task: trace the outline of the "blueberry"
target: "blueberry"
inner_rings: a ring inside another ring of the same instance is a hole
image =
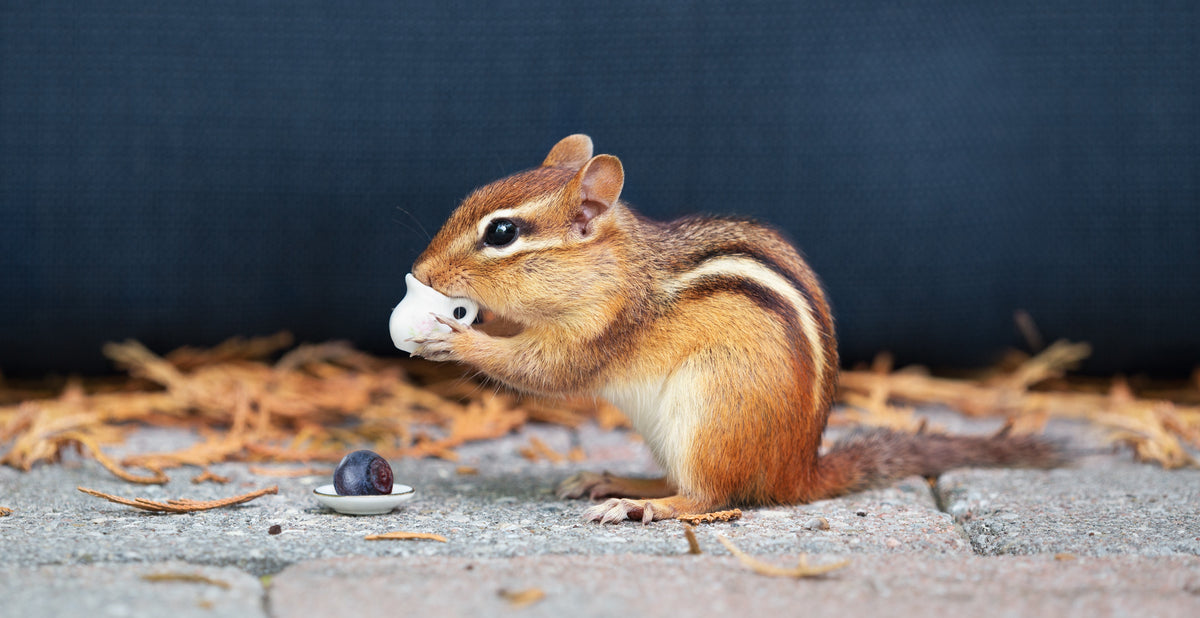
[[[334,485],[336,493],[340,495],[383,495],[391,493],[393,486],[393,472],[387,461],[377,454],[368,450],[359,450],[350,453],[341,460],[334,472]]]

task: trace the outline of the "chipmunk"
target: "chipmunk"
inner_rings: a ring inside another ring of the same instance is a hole
[[[586,511],[588,519],[604,522],[656,520],[736,505],[793,504],[833,497],[913,475],[932,476],[959,466],[1054,466],[1060,462],[1056,446],[1042,440],[1018,436],[964,437],[872,431],[844,439],[822,456],[818,451],[834,397],[839,366],[833,319],[818,277],[779,231],[745,218],[691,216],[669,222],[650,221],[619,200],[625,178],[622,163],[612,155],[593,156],[593,141],[583,134],[558,141],[540,166],[493,182],[469,194],[414,263],[413,277],[445,295],[472,299],[488,314],[509,325],[503,336],[441,316],[451,331],[415,338],[416,355],[437,361],[458,361],[518,390],[537,394],[589,394],[605,398],[626,413],[666,476],[645,480],[586,472],[565,480],[558,490],[562,497],[610,498]]]

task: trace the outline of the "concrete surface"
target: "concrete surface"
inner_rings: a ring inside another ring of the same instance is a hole
[[[504,615],[514,610],[501,593],[537,589],[545,594],[544,600],[519,610],[527,616],[644,616],[699,615],[910,616],[947,615],[980,616],[1195,616],[1200,603],[1200,563],[1194,559],[1172,558],[1091,559],[1061,562],[1049,557],[984,558],[975,556],[864,555],[855,557],[849,567],[820,578],[800,580],[759,576],[744,569],[731,557],[706,554],[698,556],[544,556],[507,559],[339,559],[308,562],[285,570],[272,581],[270,610],[274,616],[293,618],[334,614],[353,602],[361,617],[394,616],[398,609],[418,615]],[[773,562],[789,566],[795,562],[781,558]],[[328,582],[339,582],[338,589],[329,589]]]
[[[0,616],[111,615],[194,615],[278,616],[346,615],[347,606],[363,616],[425,610],[447,615],[563,614],[600,615],[672,611],[705,616],[775,609],[793,614],[926,615],[960,611],[984,616],[1031,615],[1200,615],[1200,470],[1169,471],[1134,463],[1124,454],[1085,457],[1073,468],[1050,471],[964,470],[947,473],[932,487],[924,478],[905,479],[890,487],[812,504],[747,510],[742,520],[697,528],[704,555],[689,555],[680,523],[597,525],[579,519],[588,502],[559,500],[551,492],[556,483],[579,469],[653,475],[654,467],[643,446],[624,432],[533,426],[507,438],[461,448],[459,464],[437,460],[392,461],[397,481],[415,486],[416,497],[386,516],[351,517],[324,510],[309,494],[325,477],[289,479],[256,476],[243,464],[216,465],[212,471],[232,477],[228,485],[190,483],[196,469],[175,470],[166,486],[134,486],[118,480],[90,460],[71,459],[25,473],[0,467],[0,504],[15,511],[0,520],[0,542],[7,574],[0,578]],[[189,514],[151,514],[78,493],[79,485],[129,497],[217,499],[276,483],[281,491],[240,506]],[[792,565],[799,554],[810,554],[814,563],[849,558],[850,567],[820,578],[799,581],[766,577],[747,571],[715,540],[720,533],[747,552],[778,565]],[[516,453],[534,434],[561,452],[579,443],[590,458],[574,465],[527,461]],[[179,448],[195,438],[181,431],[143,430],[123,448],[130,452]],[[449,541],[364,541],[364,535],[397,530],[439,533]],[[517,609],[498,592],[540,589],[546,598]],[[934,411],[930,416],[957,431],[990,431],[995,423],[964,422]],[[1084,443],[1091,439],[1085,427],[1064,425],[1051,430]],[[829,522],[827,531],[804,525],[818,516]],[[146,580],[143,575],[164,571],[177,579]],[[478,475],[458,474],[460,463],[477,467]]]
[[[8,616],[148,617],[170,616],[176,618],[223,616],[265,617],[263,588],[258,579],[238,569],[230,567],[206,567],[173,561],[153,564],[88,566],[68,565],[7,569],[0,581],[0,615]]]
[[[1166,475],[1154,467],[1089,457],[1076,468],[1044,472],[1005,470],[961,470],[942,475],[937,488],[946,510],[960,521],[975,551],[981,554],[1038,554],[1064,552],[1095,556],[1135,554],[1145,556],[1200,555],[1200,470],[1177,470]]]

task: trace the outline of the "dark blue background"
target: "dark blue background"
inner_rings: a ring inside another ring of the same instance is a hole
[[[599,151],[620,155],[627,169],[626,200],[657,218],[698,211],[755,215],[783,227],[804,249],[830,290],[848,363],[891,348],[903,363],[981,364],[1021,341],[1011,321],[1015,309],[1028,310],[1048,337],[1092,341],[1092,371],[1183,372],[1200,362],[1200,2],[1035,1],[811,2],[372,2],[2,1],[0,11],[0,369],[7,373],[105,370],[101,343],[133,336],[158,349],[289,329],[305,340],[346,338],[371,351],[388,352],[387,314],[403,292],[402,277],[440,221],[473,186],[538,163],[556,140],[574,131],[591,134]]]

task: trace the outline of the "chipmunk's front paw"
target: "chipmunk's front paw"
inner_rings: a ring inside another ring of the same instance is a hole
[[[452,329],[448,332],[435,332],[409,339],[418,346],[412,355],[439,362],[448,361],[462,361],[461,347],[467,338],[476,332],[471,328],[445,316],[435,315],[436,320]]]
[[[559,484],[556,491],[557,497],[572,499],[588,496],[594,500],[604,496],[598,495],[593,495],[592,491],[606,482],[612,476],[607,472],[599,473],[584,471],[570,477]]]

